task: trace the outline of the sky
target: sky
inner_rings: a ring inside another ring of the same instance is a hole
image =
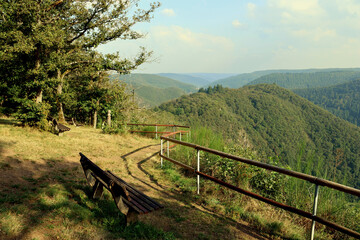
[[[151,62],[141,65],[135,72],[142,73],[195,73],[199,72],[214,73],[245,73],[259,70],[278,69],[337,68],[360,67],[360,0],[354,0],[221,0],[163,0],[154,14],[154,18],[148,23],[140,23],[133,28],[146,34],[146,38],[134,40],[117,40],[101,46],[97,49],[104,53],[120,52],[120,56],[131,58],[138,53],[140,45],[154,52]],[[151,1],[145,0],[141,2],[140,7],[146,9]]]

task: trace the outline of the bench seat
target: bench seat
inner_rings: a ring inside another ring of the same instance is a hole
[[[103,186],[110,191],[117,207],[126,217],[126,221],[127,225],[138,220],[138,215],[150,213],[151,212],[163,208],[163,206],[153,199],[149,197],[132,186],[114,174],[110,171],[104,171],[80,152],[81,159],[80,160],[82,166],[88,183],[93,189],[92,198],[101,198],[103,191]]]

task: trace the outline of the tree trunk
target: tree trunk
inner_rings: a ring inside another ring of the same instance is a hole
[[[35,56],[36,54],[35,67],[35,72],[39,72],[38,71],[40,68],[41,63],[40,56],[40,50],[38,46],[36,52]],[[40,86],[36,95],[36,99],[35,101],[37,104],[42,102],[43,95],[43,91],[41,87]]]
[[[41,89],[39,89],[37,94],[36,97],[36,101],[34,102],[38,103],[41,103],[42,102],[43,94],[43,90]]]
[[[63,109],[63,104],[60,99],[60,96],[62,93],[65,75],[71,71],[66,70],[63,74],[58,68],[57,73],[58,84],[57,89],[57,98],[56,98],[58,109],[58,119],[60,123],[65,123],[65,117]]]
[[[93,120],[93,128],[96,129],[97,123],[97,110],[94,111]]]
[[[108,110],[107,120],[107,124],[110,128],[111,126],[111,110]]]

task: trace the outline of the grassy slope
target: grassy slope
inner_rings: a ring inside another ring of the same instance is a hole
[[[360,80],[356,80],[348,83],[322,88],[300,89],[294,90],[295,93],[322,107],[331,112],[337,116],[357,125],[360,126]]]
[[[148,239],[267,239],[254,231],[244,222],[235,222],[210,212],[195,204],[166,178],[158,167],[159,161],[155,154],[159,150],[158,141],[133,135],[117,136],[103,134],[98,130],[86,127],[73,128],[61,137],[28,128],[15,127],[10,119],[0,119],[0,185],[0,239]],[[151,197],[156,199],[165,206],[165,209],[140,217],[140,223],[125,228],[123,215],[118,212],[110,195],[106,192],[103,200],[89,200],[90,189],[86,185],[82,169],[79,162],[78,152],[82,152],[104,169],[109,169]]]
[[[340,182],[346,177],[349,185],[360,188],[359,172],[360,164],[360,149],[358,141],[360,137],[360,129],[354,125],[338,118],[310,102],[287,90],[273,85],[264,85],[244,87],[240,89],[228,89],[224,92],[211,94],[199,93],[186,96],[166,104],[161,105],[160,108],[174,113],[181,112],[177,109],[184,109],[184,114],[179,116],[182,120],[194,125],[207,125],[228,137],[241,143],[250,141],[254,148],[261,152],[265,152],[267,156],[279,155],[282,162],[288,164],[295,169],[333,180],[334,176]],[[334,166],[337,161],[341,163],[336,170]],[[301,170],[296,166],[300,165]]]

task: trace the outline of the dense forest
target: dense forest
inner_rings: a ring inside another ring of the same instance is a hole
[[[294,90],[295,93],[324,108],[329,111],[335,115],[344,119],[359,126],[360,126],[360,80],[356,80],[354,81],[329,87],[321,88],[302,89],[298,89]]]
[[[360,71],[334,71],[332,72],[326,72],[304,73],[274,73],[263,76],[255,80],[248,83],[247,85],[254,85],[264,83],[271,84],[275,83],[279,86],[289,89],[299,89],[310,88],[325,87],[344,83],[359,79],[360,79]]]
[[[307,172],[313,175],[340,182],[359,188],[360,150],[359,142],[360,136],[360,129],[344,120],[337,117],[290,91],[274,85],[264,84],[260,85],[249,86],[238,89],[227,89],[218,86],[214,88],[202,89],[201,92],[182,97],[176,100],[160,105],[159,109],[167,111],[176,115],[183,121],[193,126],[207,126],[218,132],[223,134],[226,138],[241,144],[246,147],[251,147],[266,159],[272,156],[278,157],[281,163],[299,171]]]

